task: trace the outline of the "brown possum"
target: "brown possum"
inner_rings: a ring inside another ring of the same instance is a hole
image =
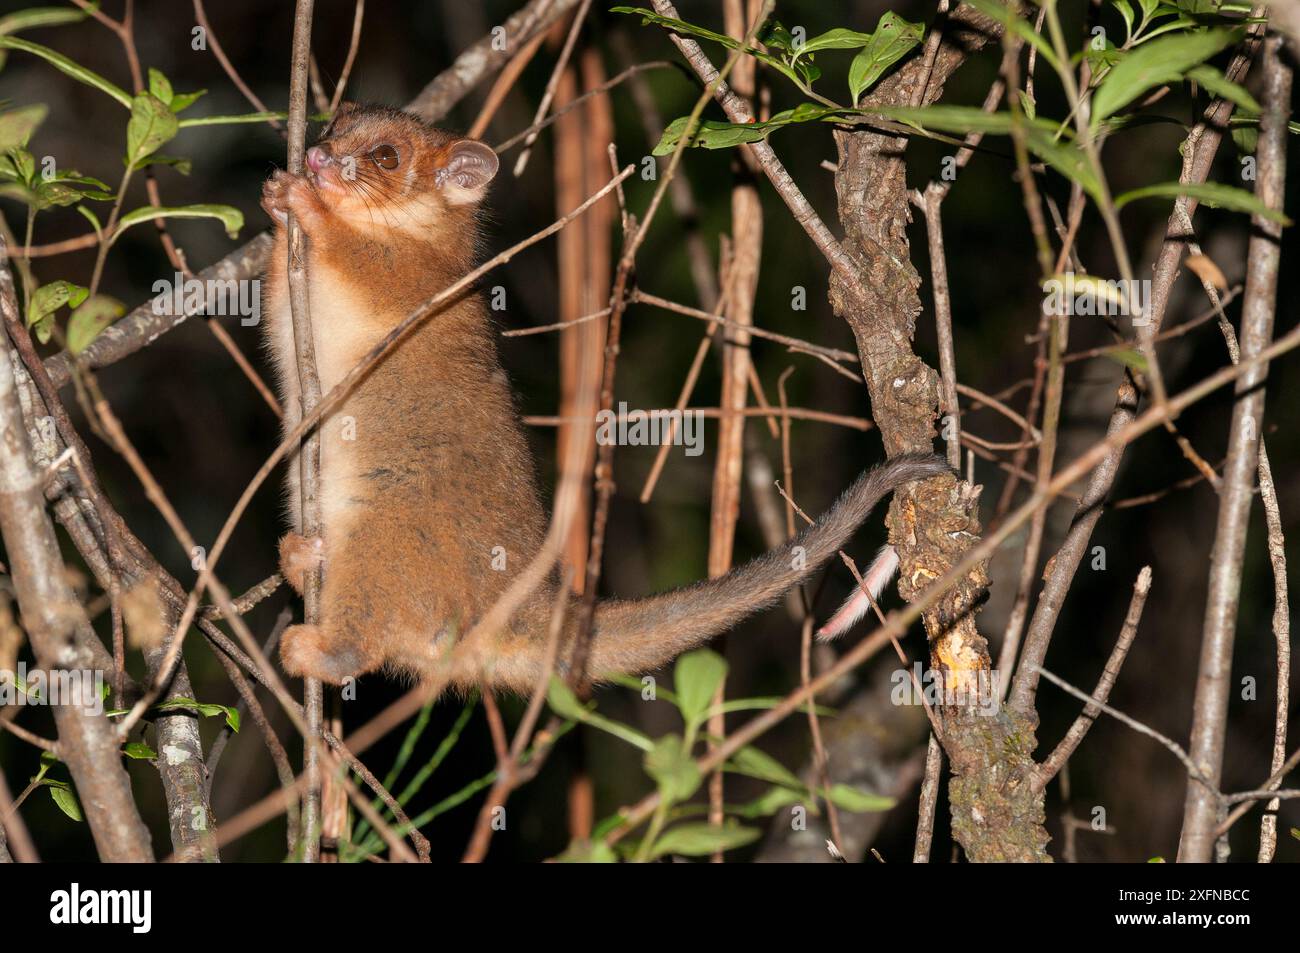
[[[519,608],[508,628],[471,641],[462,638],[541,548],[546,525],[534,467],[482,301],[469,294],[422,322],[321,423],[322,538],[310,541],[292,532],[281,542],[281,564],[290,583],[300,590],[304,572],[318,561],[323,567],[320,624],[292,626],[284,635],[280,658],[288,673],[335,683],[384,667],[431,680],[529,690],[540,675],[556,581],[552,579]],[[307,236],[310,312],[321,385],[327,392],[382,336],[429,297],[470,271],[478,242],[477,208],[498,168],[497,155],[485,144],[436,129],[394,108],[345,105],[309,152],[305,177],[278,172],[264,186],[263,205],[278,224],[264,295],[268,343],[277,365],[287,429],[300,420],[299,387],[288,298],[286,213],[291,211]],[[719,578],[643,599],[600,602],[586,671],[594,678],[653,669],[779,599],[842,547],[879,501],[901,484],[949,471],[938,456],[899,457],[864,473],[818,522],[791,541]],[[298,519],[297,459],[290,461],[290,512]],[[493,567],[503,554],[507,572]]]

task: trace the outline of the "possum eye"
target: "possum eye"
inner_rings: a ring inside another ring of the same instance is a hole
[[[383,169],[390,170],[396,169],[400,160],[396,148],[389,144],[383,144],[378,146],[369,153],[370,159]]]

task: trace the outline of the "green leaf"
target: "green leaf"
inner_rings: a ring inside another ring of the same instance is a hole
[[[84,216],[91,224],[99,241],[103,242],[103,230],[100,222],[91,209],[82,205],[78,205],[75,210]]]
[[[89,298],[72,312],[67,325],[67,349],[74,354],[79,354],[110,324],[125,313],[125,306],[120,302],[106,295],[97,294]]]
[[[906,21],[892,12],[887,12],[878,20],[877,28],[870,40],[850,64],[848,80],[851,102],[856,103],[861,93],[868,89],[882,76],[885,71],[921,42],[924,32],[923,25]]]
[[[656,24],[682,36],[694,36],[718,43],[730,49],[738,49],[741,45],[739,41],[727,35],[718,33],[680,20],[660,15],[648,9],[628,6],[614,6],[609,12],[642,16],[642,25]],[[765,37],[772,37],[771,31]],[[775,45],[779,45],[779,41]]]
[[[702,780],[698,768],[685,747],[682,738],[677,735],[667,735],[655,741],[652,749],[646,754],[643,762],[646,772],[655,780],[663,800],[668,804],[687,799],[695,792]]]
[[[1189,196],[1212,208],[1220,208],[1262,216],[1266,219],[1290,226],[1291,220],[1280,211],[1269,208],[1250,191],[1220,183],[1185,184],[1178,182],[1168,182],[1136,189],[1122,194],[1115,199],[1115,208],[1119,209],[1130,202],[1141,198]]]
[[[132,742],[125,745],[123,749],[123,754],[130,758],[138,760],[155,760],[158,754],[148,745],[142,742]]]
[[[272,119],[285,120],[288,114],[284,112],[259,112],[246,114],[199,117],[195,117],[179,120],[179,126],[183,129],[201,126],[257,123],[266,122]],[[198,94],[185,94],[197,97]],[[310,117],[315,121],[318,117]]]
[[[803,802],[806,797],[806,793],[780,786],[773,786],[764,794],[750,802],[736,807],[734,813],[747,818],[753,818],[769,816],[782,808]]]
[[[151,93],[140,93],[133,99],[131,119],[128,124],[126,163],[129,168],[137,168],[140,161],[157,150],[160,146],[174,138],[179,129],[178,121],[166,103]]]
[[[690,725],[698,724],[706,715],[716,692],[725,678],[728,667],[724,659],[717,653],[706,648],[690,652],[679,658],[674,669],[674,689],[678,697],[678,706],[686,723]]]
[[[1123,349],[1105,352],[1105,357],[1133,370],[1144,375],[1149,371],[1149,365],[1144,355],[1136,349]]]
[[[836,28],[806,41],[797,52],[801,56],[824,49],[855,49],[863,47],[870,43],[873,39],[873,35],[844,28]]]
[[[48,109],[44,104],[32,104],[0,114],[0,153],[7,152],[11,149],[25,147],[31,135],[47,115]]]
[[[187,697],[177,697],[155,705],[152,710],[162,712],[178,710],[195,711],[206,717],[220,716],[224,714],[226,724],[235,732],[240,731],[240,717],[238,712],[234,707],[213,703],[202,703]]]
[[[68,7],[35,7],[18,11],[0,18],[0,36],[7,35],[24,30],[69,24],[79,22],[89,16],[88,12]],[[98,3],[91,5],[97,7]]]
[[[1227,79],[1221,71],[1207,63],[1187,71],[1186,78],[1197,82],[1211,94],[1231,102],[1253,113],[1258,113],[1262,110],[1259,104],[1244,87]]]
[[[700,120],[689,144],[693,147],[712,149],[731,148],[742,143],[755,142],[764,139],[773,131],[789,124],[819,120],[845,111],[832,107],[824,107],[809,103],[804,103],[793,109],[776,114],[766,121],[741,124],[712,120]],[[690,117],[680,117],[669,124],[652,153],[658,156],[671,154],[684,133]]]
[[[562,717],[587,724],[611,734],[647,752],[654,748],[654,743],[647,736],[633,728],[601,715],[580,703],[568,685],[557,676],[553,676],[548,692],[547,700],[551,708]]]
[[[650,854],[652,858],[672,854],[688,856],[701,856],[732,849],[751,843],[759,838],[760,834],[758,830],[736,826],[715,826],[705,823],[694,823],[675,826],[664,833],[654,845]]]
[[[864,791],[842,783],[836,783],[824,792],[828,799],[838,807],[854,813],[862,813],[887,811],[896,805],[895,799]]]
[[[149,92],[164,104],[170,105],[173,98],[174,93],[170,82],[162,72],[154,68],[148,68]]]
[[[1233,29],[1219,28],[1198,32],[1167,36],[1144,44],[1129,52],[1113,67],[1102,81],[1093,98],[1091,123],[1095,128],[1104,120],[1154,87],[1179,80],[1186,71],[1204,62],[1241,37],[1241,31]]]
[[[725,766],[727,770],[803,792],[808,791],[800,779],[771,756],[752,746],[746,746],[738,751]]]
[[[48,789],[55,804],[71,819],[80,822],[84,819],[77,797],[70,786],[59,786],[51,784]]]
[[[1124,21],[1126,26],[1126,37],[1131,37],[1133,29],[1135,15],[1132,5],[1126,0],[1111,0],[1111,4],[1117,9]]]
[[[228,205],[206,204],[198,204],[181,207],[170,207],[148,206],[135,209],[122,216],[112,237],[113,242],[117,240],[125,229],[137,224],[159,218],[211,218],[221,221],[229,237],[236,238],[244,223],[243,213]]]
[[[125,107],[131,108],[132,98],[122,89],[96,73],[84,67],[62,54],[41,45],[10,36],[0,36],[0,49],[12,49],[33,54],[45,60],[64,73],[109,95]]]
[[[179,113],[183,111],[208,92],[205,88],[189,93],[178,93],[174,94],[169,103],[170,110],[174,113]]]
[[[32,295],[28,303],[27,316],[27,326],[34,326],[66,305],[76,308],[85,300],[90,290],[86,288],[61,279],[42,286]]]

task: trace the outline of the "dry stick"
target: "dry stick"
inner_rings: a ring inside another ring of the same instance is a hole
[[[858,363],[858,355],[835,348],[819,345],[800,339],[755,327],[747,327],[713,313],[689,307],[646,292],[638,288],[631,293],[631,302],[649,304],[671,312],[699,319],[721,327],[779,343],[796,350],[825,357],[833,362]]]
[[[1264,782],[1263,789],[1267,791],[1277,790],[1280,786],[1282,779],[1300,763],[1300,749],[1297,749],[1271,777]],[[1255,804],[1255,800],[1249,800],[1235,808],[1219,826],[1216,830],[1216,836],[1223,836],[1231,827],[1238,820],[1247,813]]]
[[[328,112],[331,116],[336,112],[342,100],[359,48],[365,9],[365,0],[357,0],[355,9],[353,27],[348,50],[343,67],[336,85],[335,90],[329,102]]]
[[[1152,582],[1151,566],[1145,566],[1138,574],[1130,604],[1117,642],[1108,659],[1092,696],[1102,703],[1106,702],[1134,640]],[[1060,771],[1083,740],[1101,710],[1096,704],[1090,702],[1084,709],[1052,752],[1040,765],[1032,782],[1036,789],[1041,790]]]
[[[716,74],[714,79],[705,88],[687,119],[685,134],[681,138],[636,230],[628,236],[616,271],[610,306],[611,310],[606,337],[606,356],[600,396],[600,406],[607,411],[612,407],[614,378],[622,316],[625,309],[636,255],[660,206],[667,187],[676,173],[695,124],[716,87],[722,84],[724,76]],[[596,591],[600,575],[606,525],[613,487],[612,474],[613,441],[598,446],[595,479],[596,503],[593,512],[591,539],[572,667],[574,678],[581,684],[586,678],[585,669],[596,611]],[[746,38],[751,37],[772,7],[774,0],[766,0],[761,16],[750,27]],[[723,75],[731,70],[742,55],[743,47],[733,51],[724,67]]]
[[[223,69],[234,85],[259,114],[272,112],[245,82],[228,58],[208,20],[202,0],[193,0],[193,4],[196,21],[206,35],[207,44]],[[267,122],[283,136],[287,134],[281,122],[274,118],[268,118]]]
[[[1244,364],[1224,368],[1174,396],[1163,405],[1149,409],[1123,427],[1108,434],[1055,474],[1048,485],[1037,487],[1031,497],[1006,518],[1002,524],[964,554],[960,560],[918,594],[914,601],[890,613],[883,625],[808,684],[793,691],[781,702],[730,735],[725,745],[696,763],[701,773],[715,769],[731,755],[776,724],[803,703],[857,667],[905,632],[908,626],[1031,518],[1032,514],[1102,462],[1119,446],[1126,445],[1225,385],[1241,378],[1247,369]],[[607,844],[618,841],[652,814],[660,798],[656,792],[620,812],[624,821],[606,836]],[[1300,327],[1295,328],[1249,361],[1251,368],[1300,347]]]
[[[6,847],[6,841],[17,855],[18,861],[24,863],[39,863],[40,859],[29,832],[13,800],[4,775],[0,771],[0,862],[11,862]]]
[[[591,5],[591,0],[581,0],[581,5],[576,13],[535,114],[533,122],[533,127],[538,127],[545,116],[554,97],[557,85],[568,63],[582,26]],[[531,149],[536,140],[538,133],[535,128],[525,140],[523,150],[517,158],[513,173],[516,178],[522,175],[526,167],[531,153]]]
[[[913,863],[928,863],[933,837],[935,816],[940,786],[939,782],[943,755],[941,744],[935,735],[931,732],[927,748],[925,770],[918,806],[918,822],[913,855]]]
[[[1269,557],[1274,577],[1275,602],[1272,623],[1277,649],[1277,678],[1274,744],[1271,767],[1275,774],[1282,766],[1286,752],[1291,666],[1289,600],[1284,536],[1276,489],[1266,448],[1261,438],[1259,460],[1259,480],[1267,527]],[[1276,852],[1278,801],[1271,801],[1266,807],[1261,822],[1261,833],[1258,860],[1262,863],[1271,862]]]
[[[836,806],[829,796],[830,783],[829,761],[815,705],[808,705],[809,734],[813,749],[813,771],[820,786],[827,793],[824,799],[832,839],[837,851],[846,844]],[[798,508],[789,493],[793,493],[793,471],[790,448],[790,417],[782,416],[780,438],[781,442],[782,474],[787,489],[777,488],[784,502],[785,517],[785,539],[795,539],[794,515]],[[806,687],[812,679],[813,625],[812,599],[805,584],[799,587],[799,607],[802,614],[800,648],[800,681]],[[794,367],[787,367],[778,378],[778,400],[783,411],[788,409],[786,381],[794,371]]]
[[[321,386],[316,364],[307,275],[307,239],[291,211],[288,216],[288,272],[289,294],[301,405],[296,411],[306,417],[321,400]],[[307,677],[304,681],[304,707],[308,733],[304,750],[307,789],[303,804],[303,862],[310,863],[320,860],[320,832],[323,792],[318,740],[323,725],[323,688],[319,680]],[[288,127],[288,173],[301,177],[304,170],[308,73],[314,0],[296,0],[292,53]],[[305,435],[297,458],[301,488],[300,532],[310,540],[322,534],[320,494],[320,433],[314,430]],[[303,575],[304,623],[310,627],[320,623],[321,567],[315,566]]]
[[[494,82],[475,120],[466,135],[470,138],[479,139],[483,136],[499,108],[525,69],[535,56],[545,39],[545,33],[540,33],[529,41],[516,56],[512,58]]]
[[[1095,694],[1091,696],[1045,669],[1039,668],[1039,674],[1053,684],[1077,698],[1088,703],[1088,707],[1107,714],[1136,731],[1155,740],[1172,753],[1183,765],[1190,777],[1195,778],[1203,782],[1209,781],[1201,775],[1196,766],[1183,748],[1171,739],[1130,716],[1108,705]]]
[[[1209,862],[1221,808],[1215,796],[1221,777],[1231,681],[1231,661],[1240,594],[1242,569],[1255,474],[1259,465],[1259,438],[1265,403],[1266,365],[1257,364],[1238,381],[1228,443],[1214,547],[1212,552],[1200,664],[1194,700],[1190,752],[1209,785],[1189,784],[1178,860],[1186,862]],[[1260,127],[1256,197],[1272,210],[1283,208],[1292,76],[1280,36],[1269,36],[1263,43],[1264,93]],[[1256,214],[1248,250],[1246,286],[1242,309],[1241,354],[1243,361],[1259,353],[1273,337],[1282,226]],[[1226,839],[1220,845],[1220,860],[1227,850]]]
[[[1044,659],[1065,599],[1103,509],[1103,504],[1117,477],[1124,447],[1118,443],[1110,457],[1092,474],[1065,539],[1049,562],[1048,572],[1026,634],[1022,658],[1039,663]],[[1155,265],[1149,313],[1144,315],[1152,324],[1153,333],[1160,328],[1184,250],[1182,215],[1191,216],[1199,203],[1186,195],[1175,200],[1175,208],[1168,220],[1165,240]],[[1180,183],[1200,183],[1206,180],[1234,105],[1220,98],[1211,105],[1183,142],[1184,163]],[[1139,394],[1132,375],[1126,371],[1121,378],[1108,428],[1110,435],[1121,431],[1138,418]],[[1011,705],[1022,711],[1032,711],[1037,675],[1022,664],[1016,673],[1011,694]],[[1250,40],[1235,58],[1224,75],[1235,81],[1241,81],[1252,57]]]
[[[764,222],[760,199],[753,180],[752,158],[739,150],[732,155],[731,218],[728,313],[730,322],[739,327],[731,336],[719,335],[721,354],[721,388],[717,451],[712,482],[707,570],[710,578],[721,578],[732,568],[736,527],[739,517],[744,454],[745,413],[751,367],[749,349],[750,337],[746,329],[753,326],[755,298],[759,277]],[[726,33],[743,42],[747,34],[746,23],[762,12],[760,0],[722,0]],[[726,714],[719,709],[726,699],[726,678],[722,678],[715,690],[710,704],[720,707],[708,717],[706,747],[713,748],[726,734]],[[708,823],[717,828],[725,822],[724,773],[716,772],[708,781]],[[737,94],[752,104],[756,89],[755,61],[747,56],[736,63],[732,75]],[[711,856],[712,863],[723,863],[723,851],[717,850]],[[806,622],[806,639],[811,642],[811,617]],[[725,636],[716,649],[725,656]]]
[[[932,182],[920,199],[926,221],[926,232],[928,241],[941,376],[941,411],[945,415],[943,433],[945,438],[949,465],[955,469],[960,468],[960,414],[956,382],[955,351],[952,327],[951,298],[949,291],[945,250],[942,229],[941,204],[945,191]]]
[[[7,347],[0,350],[0,441],[7,449],[0,457],[0,523],[14,588],[31,644],[42,669],[90,672],[96,667],[83,641],[94,638],[83,610],[65,579],[57,538],[45,508],[42,474],[34,465]],[[130,783],[121,762],[112,726],[101,712],[92,715],[89,698],[84,705],[70,704],[53,707],[61,753],[75,781],[100,858],[106,861],[148,862],[154,859],[149,835],[133,800]],[[9,320],[19,320],[10,269],[0,266],[0,305]]]
[[[498,756],[497,778],[480,812],[475,830],[461,862],[479,862],[483,860],[493,831],[492,822],[498,809],[503,808],[510,793],[522,780],[518,773],[522,756],[528,747],[541,711],[557,659],[564,618],[571,587],[572,573],[566,570],[558,590],[551,617],[542,668],[524,716],[504,757]],[[572,489],[581,491],[581,484],[577,481],[571,481]]]
[[[441,119],[480,81],[500,69],[509,57],[494,50],[495,36],[489,35],[465,51],[406,107],[432,123]],[[89,367],[98,368],[116,362],[148,345],[162,334],[171,330],[196,312],[169,314],[167,294],[155,298],[136,308],[99,335],[81,355]],[[269,233],[262,233],[198,273],[201,280],[240,281],[254,278],[263,272],[272,240]],[[528,41],[575,4],[578,0],[532,0],[503,24],[508,48]],[[68,354],[63,352],[46,361],[51,377],[60,388],[71,379],[71,362]],[[93,9],[85,0],[78,0],[82,8]]]

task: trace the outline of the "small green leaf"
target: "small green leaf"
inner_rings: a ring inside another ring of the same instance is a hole
[[[170,104],[174,94],[171,84],[163,72],[151,67],[148,70],[149,92],[164,104]]]
[[[803,793],[789,788],[778,786],[772,786],[766,793],[755,799],[736,808],[734,813],[747,818],[753,818],[769,816],[781,809],[804,801],[807,796]]]
[[[1119,350],[1105,352],[1105,357],[1144,375],[1149,372],[1149,365],[1144,355],[1136,349],[1121,349]]]
[[[195,117],[179,120],[179,127],[183,129],[202,126],[257,123],[266,122],[272,119],[282,120],[287,119],[287,112],[259,112],[246,114],[199,117]],[[314,121],[321,117],[310,117]]]
[[[120,302],[106,295],[97,294],[89,298],[72,312],[67,325],[67,349],[74,354],[79,354],[110,324],[125,313],[125,306]]]
[[[166,103],[151,93],[139,93],[132,102],[132,113],[127,130],[127,142],[126,163],[129,168],[137,168],[140,161],[157,150],[162,145],[174,138],[178,131],[178,121]]]
[[[895,799],[864,791],[842,783],[836,783],[824,792],[828,799],[838,807],[854,813],[862,813],[886,811],[892,809],[896,803]]]
[[[681,20],[660,15],[648,9],[628,6],[614,6],[609,12],[642,16],[642,25],[656,24],[682,36],[693,36],[714,41],[732,50],[740,47],[740,42],[732,37],[699,27]],[[769,37],[773,34],[769,32],[765,37]]]
[[[878,21],[877,28],[870,40],[850,64],[848,79],[851,103],[856,103],[861,93],[869,88],[895,63],[921,42],[924,32],[923,25],[909,22],[887,11]]]
[[[123,747],[123,754],[130,758],[138,760],[155,760],[158,754],[148,745],[142,742],[130,742]]]
[[[680,824],[666,831],[654,845],[650,854],[651,858],[672,854],[688,856],[700,856],[733,849],[753,842],[761,836],[758,830],[736,826],[715,826],[705,823]]]
[[[755,142],[764,139],[773,131],[789,124],[820,120],[845,111],[832,107],[824,107],[809,103],[804,103],[793,109],[778,113],[765,122],[735,123],[712,120],[700,120],[690,142],[691,147],[711,149],[731,148],[742,143]],[[652,153],[658,156],[671,154],[685,131],[689,117],[680,117],[669,124]]]
[[[84,819],[77,797],[70,786],[57,786],[51,785],[48,789],[55,804],[71,819],[80,822]]]
[[[678,706],[687,725],[695,725],[704,718],[712,702],[713,696],[725,678],[728,666],[724,659],[717,653],[706,648],[690,652],[678,658],[674,670],[674,689],[678,697]]]
[[[674,803],[690,797],[701,783],[701,776],[697,766],[686,749],[680,736],[668,734],[654,742],[653,748],[645,755],[644,766],[647,773],[655,780],[664,801]]]
[[[158,218],[212,218],[221,221],[229,237],[235,238],[244,224],[243,213],[228,205],[204,204],[179,207],[170,207],[148,206],[136,209],[122,216],[111,240],[116,240],[127,227]]]
[[[32,104],[0,114],[0,153],[7,152],[11,149],[25,147],[30,137],[47,115],[48,109],[44,104]]]
[[[1059,74],[1062,69],[1061,62],[1048,40],[1035,30],[1033,26],[1021,17],[1017,16],[1011,7],[996,0],[966,0],[969,4],[980,12],[994,20],[1035,48],[1038,54]]]
[[[1135,199],[1154,197],[1175,197],[1187,195],[1212,208],[1220,208],[1262,216],[1266,219],[1289,226],[1292,221],[1279,210],[1271,209],[1252,193],[1240,188],[1220,183],[1187,184],[1178,182],[1168,182],[1136,189],[1122,194],[1114,200],[1117,210]]]
[[[183,111],[208,92],[205,88],[196,91],[188,93],[175,93],[169,103],[170,110],[174,113],[179,113]]]
[[[797,52],[801,56],[824,49],[856,49],[868,45],[873,39],[873,35],[844,28],[837,28],[807,40]]]
[[[751,746],[746,746],[738,751],[727,764],[727,770],[773,783],[781,786],[806,792],[806,788],[797,776],[782,765],[774,758],[758,749]]]
[[[75,308],[85,301],[90,289],[62,280],[58,280],[42,286],[34,293],[28,303],[27,316],[27,325],[31,327],[51,315],[63,306],[68,305]]]
[[[1241,32],[1235,29],[1221,28],[1164,37],[1144,44],[1129,52],[1113,67],[1102,81],[1093,98],[1091,123],[1095,128],[1104,120],[1154,87],[1179,80],[1186,71],[1204,62],[1240,38]]]
[[[132,98],[122,89],[96,73],[84,67],[62,54],[41,45],[10,36],[0,36],[0,49],[12,49],[33,54],[45,60],[64,73],[109,95],[125,107],[131,108]]]

